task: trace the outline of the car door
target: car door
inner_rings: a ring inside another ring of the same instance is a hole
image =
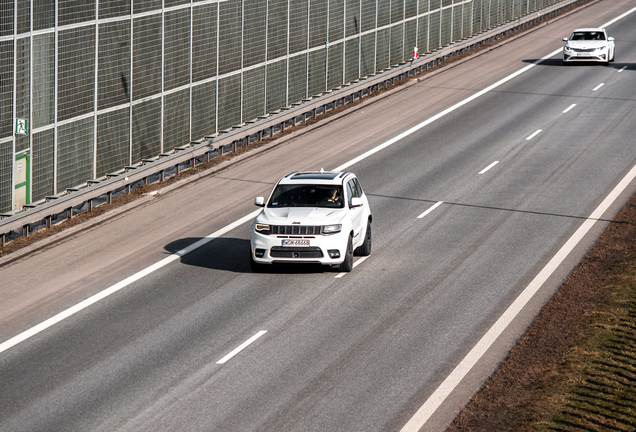
[[[362,236],[366,227],[366,221],[363,220],[364,212],[363,206],[352,207],[352,199],[355,197],[361,197],[362,193],[357,182],[353,178],[347,182],[348,206],[353,227],[354,235],[354,245],[359,245],[362,241]]]

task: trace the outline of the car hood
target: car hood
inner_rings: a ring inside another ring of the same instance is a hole
[[[605,40],[598,40],[584,41],[586,40],[579,41],[575,41],[569,40],[566,44],[572,48],[581,49],[585,49],[598,48],[603,46],[607,46],[609,42]]]
[[[264,223],[272,225],[304,225],[311,226],[336,224],[340,222],[346,211],[345,209],[322,208],[310,207],[293,207],[291,208],[264,208],[262,213],[255,219],[259,223]]]

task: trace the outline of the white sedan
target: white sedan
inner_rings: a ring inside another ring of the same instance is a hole
[[[566,65],[575,62],[600,62],[607,64],[614,61],[615,55],[615,45],[614,38],[608,36],[606,30],[601,28],[581,28],[573,31],[569,38],[562,38],[566,43],[563,49],[563,64]]]

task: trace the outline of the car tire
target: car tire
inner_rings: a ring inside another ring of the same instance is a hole
[[[353,247],[352,238],[353,237],[349,236],[346,253],[345,252],[345,257],[344,261],[340,264],[339,269],[342,272],[351,272],[353,268]]]
[[[371,253],[372,243],[372,239],[371,222],[367,222],[367,228],[365,234],[365,239],[362,245],[355,250],[355,254],[361,256],[369,256]]]

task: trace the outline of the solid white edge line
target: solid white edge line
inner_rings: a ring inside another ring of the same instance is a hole
[[[599,85],[595,87],[592,91],[597,91],[599,89],[604,86],[604,83],[600,83]]]
[[[618,73],[620,73],[624,71],[625,69],[626,71],[627,66],[622,67],[619,71],[618,69]]]
[[[424,217],[430,213],[442,204],[445,203],[442,201],[440,201],[436,203],[429,208],[416,218],[418,218],[419,219]]]
[[[249,339],[218,361],[217,360],[217,364],[224,364],[232,358],[250,345],[267,332],[266,330],[261,330]]]
[[[561,113],[566,113],[573,109],[577,104],[573,104],[571,105],[566,109]]]
[[[507,328],[512,321],[576,246],[633,180],[636,176],[636,165],[629,172],[568,240],[535,278],[531,282],[466,356],[426,401],[401,430],[401,432],[416,432],[420,429],[484,354],[493,343]]]
[[[0,344],[0,353],[35,335],[99,301],[117,292],[123,288],[131,284],[189,253],[194,250],[217,238],[257,216],[260,210],[257,210],[198,241],[191,245],[181,250],[174,253],[154,264],[142,270],[114,285],[94,295],[72,307],[65,310],[22,333],[19,334]]]
[[[532,134],[526,138],[527,141],[531,140],[533,138],[541,132],[542,132],[542,129],[539,129]]]
[[[481,175],[485,173],[499,163],[499,161],[495,161],[481,171],[477,174]]]

